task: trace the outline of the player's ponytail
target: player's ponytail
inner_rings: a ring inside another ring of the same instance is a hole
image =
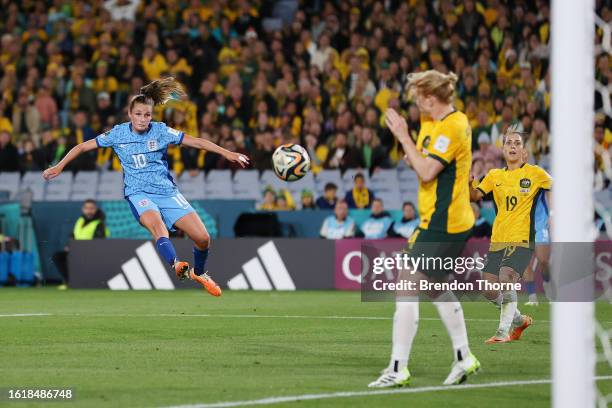
[[[435,96],[440,102],[449,104],[453,102],[455,89],[458,79],[457,75],[452,72],[447,74],[434,70],[430,70],[422,72],[409,74],[407,87],[408,87],[409,97],[414,97],[417,92],[425,96]]]
[[[131,111],[136,103],[148,104],[153,106],[166,103],[173,95],[177,96],[181,96],[185,95],[185,91],[179,82],[174,77],[167,77],[153,81],[140,89],[140,93],[131,99],[129,107],[129,111]]]

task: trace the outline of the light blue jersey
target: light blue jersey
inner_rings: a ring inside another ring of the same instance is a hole
[[[320,235],[325,238],[330,239],[336,239],[349,238],[354,237],[355,231],[355,222],[351,217],[347,217],[343,222],[339,222],[334,215],[330,215],[325,219],[321,228]]]
[[[393,221],[390,216],[386,215],[382,216],[383,215],[375,217],[371,215],[360,227],[364,235],[364,239],[382,239],[388,236],[388,231]]]
[[[170,144],[180,145],[184,137],[184,133],[169,127],[163,122],[151,122],[148,131],[140,134],[132,131],[131,123],[127,122],[116,126],[111,130],[97,137],[96,142],[99,147],[112,147],[122,164],[124,175],[124,194],[137,221],[139,221],[143,213],[150,210],[159,212],[167,228],[172,231],[175,223],[184,216],[194,211],[191,205],[180,193],[168,169],[167,156],[167,149]]]
[[[548,225],[549,211],[544,192],[539,194],[536,202],[535,217],[534,227],[536,232],[535,236],[535,240],[536,244],[546,244],[550,243],[550,238]]]
[[[398,221],[393,224],[393,231],[398,235],[408,239],[418,227],[420,223],[420,218],[415,218],[415,219],[403,222],[402,220]]]
[[[119,158],[124,171],[124,194],[126,198],[137,193],[148,193],[171,196],[178,192],[176,185],[168,170],[167,155],[167,149],[170,144],[180,145],[184,136],[183,132],[173,129],[161,122],[151,122],[148,131],[140,134],[133,131],[130,121],[116,126],[111,130],[97,137],[96,142],[99,147],[112,147]]]

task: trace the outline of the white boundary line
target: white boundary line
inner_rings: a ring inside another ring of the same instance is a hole
[[[258,405],[315,400],[338,398],[375,396],[378,395],[422,393],[438,391],[476,389],[484,388],[503,387],[526,385],[551,384],[551,379],[541,379],[537,380],[510,381],[476,384],[440,386],[432,386],[413,388],[409,388],[363,391],[350,391],[330,393],[297,395],[295,396],[271,397],[254,400],[220,402],[207,404],[199,404],[172,406],[167,408],[219,408]],[[598,376],[594,380],[611,380],[612,376]]]
[[[49,316],[72,317],[133,317],[137,318],[156,317],[167,317],[190,318],[196,317],[207,318],[253,318],[286,319],[306,319],[339,320],[392,320],[392,317],[370,316],[343,316],[333,315],[329,316],[305,315],[279,315],[235,314],[183,314],[179,313],[141,314],[115,314],[109,313],[105,314],[97,313],[32,313],[30,314],[0,314],[0,317],[28,317]],[[466,318],[465,321],[470,322],[498,322],[499,319]],[[439,321],[439,317],[422,317],[418,320],[431,321]],[[535,319],[536,322],[549,323],[550,320]],[[599,323],[611,324],[612,321],[603,321]]]
[[[21,314],[0,314],[0,318],[5,317],[33,317],[48,316],[52,316],[52,314],[48,313],[23,313]]]

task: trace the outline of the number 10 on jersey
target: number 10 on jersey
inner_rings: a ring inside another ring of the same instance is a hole
[[[145,167],[147,163],[146,156],[143,154],[135,154],[137,155],[132,155],[135,167],[139,169]]]

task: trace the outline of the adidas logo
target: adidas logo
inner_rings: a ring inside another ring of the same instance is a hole
[[[242,272],[228,281],[228,287],[233,290],[245,289],[264,290],[296,290],[295,285],[273,241],[270,241],[259,247],[257,251],[258,255],[242,265]]]
[[[127,290],[131,289],[138,290],[146,290],[155,289],[170,290],[175,288],[164,266],[151,242],[147,242],[136,249],[136,253],[137,257],[132,258],[121,265],[122,272],[107,281],[108,287],[112,290]]]

